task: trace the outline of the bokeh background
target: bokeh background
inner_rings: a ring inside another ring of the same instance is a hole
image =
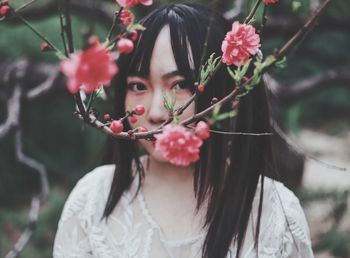
[[[35,209],[42,186],[48,186],[48,199],[41,202],[36,228],[24,249],[18,257],[31,258],[44,258],[51,257],[53,242],[58,220],[65,200],[79,178],[98,165],[108,162],[107,136],[85,125],[73,115],[75,107],[73,98],[66,90],[62,76],[58,72],[58,61],[53,53],[41,53],[39,47],[42,41],[17,20],[13,18],[0,22],[0,257],[4,257],[18,240],[24,230],[34,228],[33,223],[28,225],[28,212]],[[304,208],[311,230],[312,244],[317,258],[350,257],[350,74],[350,2],[345,0],[334,0],[312,31],[293,49],[288,57],[286,69],[272,69],[264,78],[269,90],[271,109],[277,132],[274,141],[279,169],[287,186],[297,194]],[[280,0],[279,4],[269,6],[267,13],[268,19],[262,34],[263,42],[262,51],[267,54],[279,47],[300,28],[303,23],[323,0]],[[80,48],[87,31],[105,38],[117,7],[114,1],[92,0],[71,0],[75,48]],[[41,0],[20,11],[22,15],[62,49],[57,6],[65,0]],[[229,18],[243,20],[254,1],[250,0],[215,1],[191,1],[212,4],[216,1],[218,10]],[[153,7],[137,7],[132,10],[139,19],[158,5],[175,1],[156,1]],[[111,111],[111,104],[99,98],[95,105],[100,114]],[[16,7],[27,2],[22,0],[9,0]],[[258,23],[262,14],[260,9],[256,18]],[[39,176],[47,174],[47,185],[44,177]]]

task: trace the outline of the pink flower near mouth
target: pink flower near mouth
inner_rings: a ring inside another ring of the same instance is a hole
[[[178,125],[169,124],[163,128],[163,133],[155,135],[156,140],[155,147],[156,151],[158,151],[172,164],[179,166],[187,166],[199,159],[200,148],[202,144],[202,139],[186,129],[184,126]]]
[[[237,66],[243,65],[249,59],[250,55],[255,55],[258,51],[260,46],[260,37],[256,32],[254,27],[250,25],[241,24],[237,21],[235,21],[232,26],[232,30],[227,33],[223,42],[221,48],[223,52],[222,60],[225,64],[229,65],[233,64]]]
[[[148,6],[152,5],[153,1],[154,0],[116,0],[119,6],[129,8],[131,8],[137,5],[137,4],[141,4],[147,6]]]
[[[89,93],[103,85],[108,86],[111,80],[118,71],[118,68],[114,61],[113,54],[108,51],[104,46],[97,42],[84,51],[72,54],[70,57],[60,62],[60,71],[68,77],[67,86],[70,93],[74,94],[78,92],[81,86],[85,91],[85,92]]]

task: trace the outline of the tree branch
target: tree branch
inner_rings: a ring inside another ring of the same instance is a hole
[[[286,84],[281,83],[276,80],[269,74],[265,74],[266,83],[268,88],[276,97],[283,105],[287,106],[293,104],[294,102],[307,97],[314,93],[327,88],[330,88],[330,85],[341,86],[350,84],[350,66],[341,66],[343,67],[332,68],[306,78]]]

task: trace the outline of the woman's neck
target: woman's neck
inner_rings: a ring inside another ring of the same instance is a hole
[[[160,162],[156,160],[149,156],[148,161],[144,164],[146,176],[146,180],[145,180],[148,184],[155,185],[160,185],[168,187],[174,186],[175,187],[181,185],[183,186],[186,185],[193,187],[193,178],[194,168],[193,166],[183,167],[173,165],[167,162]]]

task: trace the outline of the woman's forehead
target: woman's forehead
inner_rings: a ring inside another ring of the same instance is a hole
[[[171,44],[170,29],[168,25],[165,25],[161,30],[156,39],[151,58],[150,63],[150,77],[157,75],[165,74],[174,71],[178,70]]]
[[[156,39],[151,58],[150,63],[150,75],[153,73],[167,73],[179,70],[178,69],[177,65],[175,60],[174,53],[172,46],[172,41],[171,36],[170,29],[169,25],[165,25],[160,31]],[[192,70],[194,69],[194,65],[191,48],[187,38],[187,50],[182,53],[188,53],[188,60]]]

